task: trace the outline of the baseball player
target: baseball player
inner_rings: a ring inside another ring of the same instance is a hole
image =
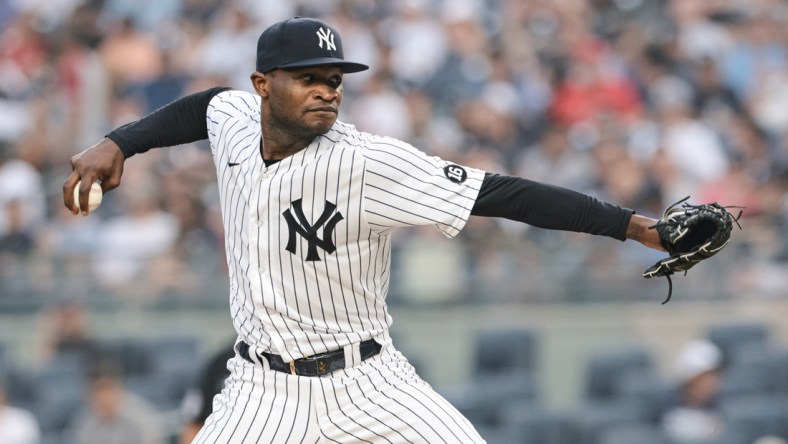
[[[365,65],[344,60],[342,42],[336,29],[317,19],[297,18],[273,24],[258,37],[256,70],[250,77],[256,94],[217,87],[179,99],[141,119],[112,131],[108,136],[72,159],[73,172],[63,185],[64,204],[77,215],[72,191],[80,178],[79,203],[86,209],[90,183],[100,180],[104,192],[119,186],[125,158],[153,149],[208,138],[217,171],[230,281],[229,297],[232,320],[238,336],[225,387],[214,399],[212,413],[193,442],[200,443],[476,443],[485,442],[467,419],[423,381],[391,342],[386,297],[390,279],[391,233],[398,227],[432,225],[449,238],[458,234],[471,215],[508,218],[541,227],[636,240],[652,248],[662,249],[655,231],[646,229],[656,221],[576,192],[517,178],[492,174],[430,156],[402,141],[358,131],[354,126],[336,120],[343,97],[343,75],[368,69]]]

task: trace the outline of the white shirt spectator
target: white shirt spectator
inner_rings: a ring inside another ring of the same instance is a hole
[[[664,142],[667,153],[684,174],[697,183],[706,183],[717,179],[728,171],[729,163],[726,155],[718,137],[714,131],[706,125],[696,120],[688,119],[684,121],[672,123],[665,128],[665,137]]]
[[[446,37],[440,24],[426,15],[426,7],[418,1],[405,1],[399,16],[393,19],[388,29],[386,41],[391,47],[391,52],[389,64],[396,78],[419,84],[429,79],[442,63],[447,53]]]
[[[41,438],[39,426],[34,416],[29,412],[20,408],[8,406],[0,406],[0,443],[7,444],[35,444],[39,443]]]
[[[15,200],[21,202],[22,208],[22,223],[26,226],[36,226],[44,220],[46,202],[40,173],[30,163],[17,159],[13,159],[3,162],[0,158],[0,236],[6,234],[9,222],[4,210],[7,204]]]

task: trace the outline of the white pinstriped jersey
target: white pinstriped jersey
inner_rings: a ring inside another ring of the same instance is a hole
[[[390,276],[390,237],[394,227],[434,225],[448,237],[454,237],[466,223],[483,178],[483,172],[429,156],[402,141],[361,132],[338,120],[329,132],[316,138],[306,149],[267,167],[261,156],[260,96],[243,91],[224,91],[212,99],[207,114],[209,141],[217,170],[230,280],[230,304],[233,323],[241,338],[260,352],[278,353],[287,362],[386,334],[391,321],[385,302]]]

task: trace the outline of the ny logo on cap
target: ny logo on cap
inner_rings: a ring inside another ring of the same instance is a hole
[[[327,43],[326,44],[326,50],[332,51],[336,50],[336,46],[334,42],[334,35],[330,29],[325,29],[321,26],[316,33],[319,38],[319,47],[323,49],[323,42]]]

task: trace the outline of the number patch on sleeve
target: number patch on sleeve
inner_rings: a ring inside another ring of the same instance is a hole
[[[447,178],[453,182],[458,183],[463,183],[467,178],[467,173],[464,168],[453,164],[451,164],[444,167],[444,173]]]

